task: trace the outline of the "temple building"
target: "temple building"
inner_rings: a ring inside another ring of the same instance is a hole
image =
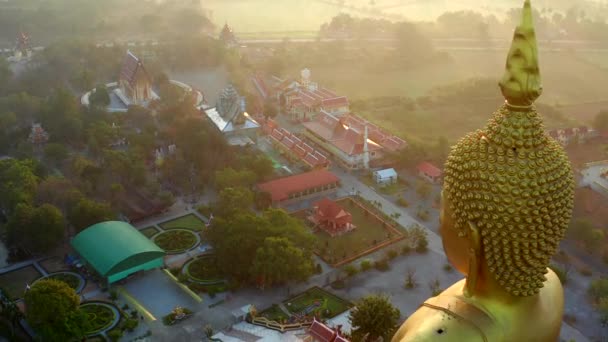
[[[26,32],[21,32],[17,38],[15,47],[14,52],[14,59],[19,60],[23,58],[27,58],[31,57],[32,51],[30,45],[30,37]]]
[[[274,147],[282,153],[286,158],[292,162],[300,162],[305,165],[308,169],[314,170],[319,169],[326,169],[329,167],[330,163],[329,159],[321,152],[299,138],[294,134],[283,128],[274,128],[270,133],[270,139]]]
[[[336,192],[340,185],[340,179],[332,173],[326,170],[318,170],[278,179],[257,185],[257,190],[261,192],[266,192],[270,194],[273,205],[280,206],[284,204],[289,204],[293,202],[310,198],[316,196],[326,196]]]
[[[334,156],[344,168],[353,170],[360,169],[368,169],[385,156],[387,151],[394,152],[407,147],[407,143],[403,140],[384,131],[377,126],[352,114],[344,115],[339,117],[323,111],[313,121],[302,123],[305,128],[304,136]]]
[[[230,84],[221,92],[216,107],[206,108],[204,106],[199,108],[214,125],[225,137],[230,145],[237,145],[242,146],[255,144],[257,140],[257,136],[260,126],[245,110],[246,105],[244,97],[240,96],[232,84]]]
[[[159,98],[152,89],[152,78],[148,73],[142,61],[135,56],[131,51],[127,51],[127,55],[126,55],[121,68],[118,84],[119,84],[119,88],[115,89],[114,92],[126,106],[133,105],[145,105],[151,100],[157,99]]]
[[[333,237],[338,236],[353,230],[356,228],[352,223],[352,215],[338,204],[334,201],[326,198],[314,203],[312,213],[308,218],[309,221],[313,223],[315,227],[323,230]]]
[[[44,144],[44,143],[48,142],[49,138],[49,134],[42,128],[41,124],[37,123],[33,123],[32,126],[31,131],[28,137],[28,141],[33,144],[36,145]]]
[[[285,113],[293,120],[306,122],[312,120],[320,113],[328,113],[333,115],[340,116],[349,113],[349,101],[347,97],[338,95],[334,92],[328,89],[321,87],[318,83],[311,81],[311,71],[308,69],[302,69],[300,80],[286,79],[288,80],[275,79],[274,92],[281,103]]]
[[[233,48],[238,46],[238,40],[231,27],[226,23],[222,29],[219,36],[219,39],[223,42],[226,47]]]

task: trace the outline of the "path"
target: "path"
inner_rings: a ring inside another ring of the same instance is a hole
[[[281,310],[282,311],[289,317],[293,316],[292,315],[289,311],[284,305],[283,302],[280,302],[278,305]]]

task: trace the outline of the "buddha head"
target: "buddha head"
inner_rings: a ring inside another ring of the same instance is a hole
[[[478,243],[478,260],[488,271],[501,288],[511,295],[524,297],[535,295],[543,285],[550,260],[555,253],[569,223],[573,206],[574,182],[570,163],[560,144],[545,134],[542,121],[533,103],[542,91],[530,4],[526,0],[522,24],[517,28],[506,65],[507,70],[499,85],[507,102],[494,115],[485,128],[467,135],[453,147],[446,163],[442,204],[441,234],[448,259],[462,273],[467,274],[470,265],[471,233],[475,233]]]

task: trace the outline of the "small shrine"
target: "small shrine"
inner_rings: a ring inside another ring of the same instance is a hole
[[[341,235],[353,230],[357,227],[352,224],[352,215],[338,204],[334,201],[326,198],[315,203],[314,202],[312,213],[308,218],[309,221],[313,223],[315,227],[323,230],[333,237]]]
[[[220,33],[219,38],[225,45],[225,46],[230,48],[238,46],[238,41],[231,27],[226,23]]]
[[[49,138],[49,134],[42,128],[41,124],[37,123],[33,123],[32,126],[30,134],[28,138],[29,142],[35,145],[39,145],[48,142]]]

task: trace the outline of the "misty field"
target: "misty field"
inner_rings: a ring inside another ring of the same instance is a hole
[[[435,87],[452,83],[475,77],[485,77],[499,79],[503,73],[507,51],[450,51],[451,61],[446,63],[413,69],[395,70],[379,72],[354,63],[329,66],[310,66],[315,80],[324,85],[353,99],[362,99],[371,97],[400,95],[413,98],[424,95]],[[604,100],[608,97],[604,88],[608,81],[608,52],[585,52],[575,53],[541,51],[540,62],[544,88],[544,92],[539,101],[549,104],[569,104]],[[599,68],[602,62],[607,69]],[[495,91],[500,95],[498,86]],[[297,69],[290,72],[295,75]]]

